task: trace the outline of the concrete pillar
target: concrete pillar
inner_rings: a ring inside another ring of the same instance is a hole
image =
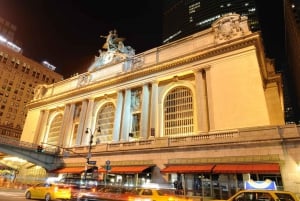
[[[40,112],[39,120],[38,122],[38,126],[36,130],[34,139],[34,143],[39,144],[42,142],[44,142],[46,134],[46,129],[49,122],[48,123],[49,114],[49,110],[44,110]]]
[[[208,113],[207,98],[206,77],[206,73],[204,69],[199,69],[201,70],[196,70],[194,71],[195,79],[195,97],[194,97],[196,105],[196,123],[197,121],[196,128],[196,133],[203,132],[208,132],[209,130],[209,123],[208,119],[209,119]]]
[[[74,123],[73,121],[75,110],[75,104],[73,104],[75,103],[71,104],[69,110],[67,114],[66,113],[64,113],[68,116],[66,122],[64,123],[65,125],[65,129],[64,133],[63,138],[60,139],[60,142],[61,140],[63,146],[67,146],[70,145],[72,135],[73,123]],[[76,133],[73,133],[73,135],[76,135]]]
[[[60,131],[59,142],[57,143],[59,146],[63,146],[64,144],[64,137],[66,134],[67,133],[66,130],[68,127],[70,123],[70,110],[71,106],[72,105],[68,104],[66,105],[65,106],[63,116],[61,129]],[[49,131],[49,128],[46,129]]]
[[[159,136],[158,115],[158,82],[154,82],[152,83],[151,98],[150,115],[150,136],[152,137]]]
[[[122,115],[123,101],[124,97],[123,96],[123,92],[121,91],[120,90],[117,94],[117,100],[115,114],[114,120],[113,135],[113,141],[115,142],[119,141],[120,137],[121,120]]]
[[[126,89],[125,92],[125,98],[123,107],[122,122],[121,137],[120,141],[128,141],[129,137],[129,135],[128,137],[130,131],[131,113],[130,111],[131,107],[131,89]]]
[[[87,109],[88,105],[88,100],[86,99],[82,101],[81,109],[79,119],[78,129],[78,133],[81,137],[82,139],[80,144],[83,145],[88,145],[89,143],[89,141],[91,133],[87,134],[85,132],[86,124],[85,126],[86,121],[85,123]]]
[[[84,129],[87,128],[91,128],[93,131],[95,128],[95,124],[92,124],[93,115],[94,115],[93,109],[94,103],[94,99],[88,99],[88,105],[86,111],[85,121],[83,122],[85,122],[84,125],[85,125]]]
[[[147,139],[149,135],[148,129],[149,125],[149,92],[149,88],[148,84],[146,84],[143,86],[142,95],[142,103],[141,120],[140,124],[141,126],[141,136],[139,136],[143,139]]]

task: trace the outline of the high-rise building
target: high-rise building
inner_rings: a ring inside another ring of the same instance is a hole
[[[10,136],[19,139],[21,134],[27,113],[26,105],[33,99],[37,85],[44,84],[51,84],[62,80],[63,76],[53,71],[56,69],[48,63],[44,63],[42,64],[32,60],[22,55],[21,48],[16,45],[3,36],[0,35],[0,105],[0,135]]]
[[[17,26],[6,19],[2,17],[0,17],[0,35],[6,39],[7,40],[19,46],[23,45],[22,44],[22,42],[18,40],[15,36],[17,31]]]
[[[249,26],[251,31],[255,31],[259,30],[258,17],[256,7],[255,0],[222,0],[218,1],[200,0],[166,0],[164,5],[163,22],[163,43],[174,41],[181,38],[200,31],[209,28],[214,21],[219,18],[223,15],[229,13],[236,13],[242,16],[248,16]]]
[[[0,18],[0,34],[6,38],[6,39],[10,41],[14,41],[15,34],[17,30],[17,29],[16,25],[13,24],[7,20],[1,17]]]
[[[291,106],[288,110],[294,111],[295,115],[293,116],[292,121],[297,121],[295,122],[300,123],[300,81],[298,77],[300,73],[300,55],[299,57],[300,48],[300,2],[296,0],[284,0],[284,9],[285,33],[287,64],[287,75],[289,82],[289,89]]]

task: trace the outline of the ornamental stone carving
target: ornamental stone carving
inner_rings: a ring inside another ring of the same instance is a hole
[[[89,72],[96,70],[107,64],[123,61],[125,61],[125,71],[131,67],[132,63],[132,58],[135,54],[135,50],[130,46],[125,46],[123,42],[126,39],[118,37],[117,30],[112,30],[114,31],[109,31],[108,35],[105,36],[101,35],[100,38],[104,38],[107,40],[106,41],[102,48],[103,52],[100,48],[99,52],[99,56],[95,56],[95,60],[94,62],[88,69]]]
[[[250,34],[251,32],[249,29],[247,20],[249,19],[245,16],[241,16],[237,14],[230,13],[223,16],[217,20],[212,24],[212,28],[214,32],[215,43],[219,43],[224,42],[235,38],[240,37],[246,34]]]
[[[47,92],[47,88],[46,86],[48,85],[37,85],[34,90],[34,100],[42,98]]]
[[[90,81],[90,76],[88,75],[83,74],[78,77],[78,82],[77,86],[79,87],[87,85]]]

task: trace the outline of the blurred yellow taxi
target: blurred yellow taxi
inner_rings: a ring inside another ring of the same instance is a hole
[[[262,190],[254,189],[252,190],[242,190],[238,192],[229,198],[227,201],[299,201],[299,198],[293,193],[288,191],[270,190]]]
[[[70,200],[71,196],[71,190],[70,186],[62,184],[58,184],[54,183],[53,184],[49,183],[40,183],[26,189],[25,194],[25,198],[28,199],[41,199],[46,201],[57,200],[57,199],[64,200]]]
[[[178,195],[174,192],[176,191],[172,189],[159,189],[141,188],[143,189],[138,189],[138,195],[133,196],[129,196],[128,201],[192,201],[192,199],[184,196]]]

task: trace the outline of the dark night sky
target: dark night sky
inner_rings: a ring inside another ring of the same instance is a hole
[[[88,67],[94,60],[105,41],[100,35],[107,35],[108,31],[115,29],[118,31],[118,35],[127,39],[123,43],[132,47],[136,50],[136,54],[161,45],[162,37],[162,0],[123,1],[125,0],[113,1],[91,0],[0,0],[0,16],[8,20],[17,26],[17,32],[15,38],[21,41],[24,55],[38,62],[45,60],[57,67],[56,72],[61,73],[66,78],[76,73],[81,73],[86,72]],[[270,1],[258,0],[259,7],[262,23],[262,33],[264,38],[266,53],[269,58],[279,58],[280,62],[283,56],[282,52],[284,45],[282,40],[284,37],[282,23],[282,0],[272,0],[272,12],[265,12],[270,10]]]
[[[136,54],[160,45],[161,37],[161,8],[160,3],[152,3],[157,0],[145,0],[141,1],[137,4],[133,1],[113,1],[91,0],[0,0],[0,16],[1,16],[17,26],[17,32],[15,38],[21,41],[24,55],[38,62],[45,60],[57,67],[56,72],[63,74],[65,79],[77,72],[80,73],[86,72],[88,67],[94,60],[105,41],[100,35],[107,35],[110,30],[116,29],[119,36],[126,38],[124,45],[133,47],[136,51]]]

